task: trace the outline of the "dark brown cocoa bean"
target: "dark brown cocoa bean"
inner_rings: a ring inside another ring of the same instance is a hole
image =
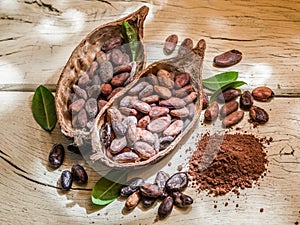
[[[205,91],[202,90],[202,110],[207,108],[209,105],[209,100],[207,95]]]
[[[226,103],[221,107],[220,111],[220,115],[223,117],[224,117],[230,114],[238,109],[238,104],[239,106],[238,102],[234,101],[231,101]]]
[[[83,99],[86,100],[87,98],[87,94],[85,90],[81,88],[77,85],[73,85],[73,89],[75,93],[78,97]]]
[[[126,182],[126,184],[121,187],[120,191],[120,195],[123,197],[127,197],[134,193],[135,192],[139,190],[140,186],[141,186],[145,183],[143,179],[139,177],[135,177]]]
[[[140,186],[140,191],[143,196],[149,197],[156,198],[160,197],[163,193],[162,194],[162,190],[160,190],[158,186],[159,185],[146,183]]]
[[[159,105],[162,106],[164,106],[170,108],[183,108],[187,103],[182,99],[176,97],[172,97],[166,100],[163,100],[159,101]]]
[[[132,66],[129,64],[124,64],[126,65],[121,65],[114,68],[113,73],[113,75],[115,75],[126,72],[130,73],[132,69]]]
[[[117,65],[122,65],[123,61],[123,54],[121,50],[119,49],[115,49],[117,48],[113,49],[112,48],[111,55],[111,61],[113,64],[119,66]]]
[[[107,100],[109,100],[119,92],[123,89],[125,88],[123,87],[118,87],[114,89],[113,89],[111,93],[107,98]]]
[[[65,151],[63,145],[59,143],[57,143],[53,145],[48,157],[48,159],[50,167],[55,168],[55,169],[61,166],[63,162],[65,154]]]
[[[180,192],[184,190],[188,185],[188,178],[186,173],[184,172],[180,172],[173,174],[167,181],[165,186],[168,191],[173,192]]]
[[[75,101],[69,106],[69,112],[73,113],[71,114],[77,113],[83,108],[85,104],[85,100],[83,99],[79,99]]]
[[[73,164],[71,171],[73,178],[74,181],[78,184],[82,185],[86,184],[88,180],[88,176],[85,170],[81,165],[77,164],[75,164],[74,166]]]
[[[87,73],[91,79],[93,77],[95,72],[98,68],[98,63],[95,61],[93,61],[90,66],[87,72]]]
[[[150,85],[148,85],[138,94],[139,98],[140,99],[150,96],[153,92],[153,86],[149,84]]]
[[[159,219],[163,219],[165,218],[172,212],[174,200],[173,199],[171,196],[169,196],[165,198],[161,203],[158,209],[158,215]]]
[[[97,100],[94,98],[90,98],[86,101],[85,108],[85,109],[89,118],[95,118],[97,114],[98,109]]]
[[[274,97],[274,92],[269,88],[265,86],[261,86],[256,88],[252,91],[252,96],[253,96],[255,100],[261,101],[265,102]]]
[[[172,136],[166,136],[159,139],[160,146],[160,150],[162,150],[168,147],[170,144],[174,139],[174,137]]]
[[[226,67],[234,65],[241,61],[242,57],[242,53],[239,51],[234,49],[229,51],[228,51],[214,57],[213,61],[215,66],[222,67]]]
[[[112,79],[113,75],[113,66],[111,62],[109,61],[105,61],[100,64],[99,65],[98,71],[100,78],[103,83],[107,83]]]
[[[188,84],[190,81],[190,75],[187,73],[183,73],[181,74],[180,74],[176,76],[175,77],[175,84],[176,86],[174,87],[178,88],[181,88]]]
[[[130,74],[127,72],[123,73],[117,75],[112,78],[110,82],[113,87],[118,87],[123,86],[125,82],[128,78]]]
[[[90,79],[88,74],[87,73],[83,73],[85,74],[82,74],[78,81],[78,85],[79,87],[84,88],[88,85],[90,84]]]
[[[184,87],[176,90],[174,91],[174,95],[179,98],[183,98],[185,97],[192,92],[193,92],[194,89],[193,88],[191,85],[188,85]]]
[[[139,156],[136,153],[132,152],[125,152],[120,154],[119,154],[113,157],[113,160],[120,163],[132,163],[136,162],[140,160]]]
[[[228,89],[224,91],[218,95],[217,100],[220,102],[227,102],[233,100],[239,96],[240,90],[235,89],[231,88],[229,89]]]
[[[141,202],[144,208],[148,208],[152,206],[156,202],[157,198],[153,198],[144,196],[141,197]]]
[[[205,121],[214,121],[218,116],[219,111],[219,107],[217,102],[213,102],[210,106],[209,105],[205,111],[204,116]]]
[[[143,117],[138,121],[137,126],[138,127],[143,128],[141,129],[146,129],[146,128],[150,122],[150,117],[149,116],[145,116]]]
[[[268,122],[269,118],[269,116],[267,112],[263,109],[257,106],[252,106],[250,109],[249,114],[250,112],[250,117],[256,122],[260,124],[264,124],[264,123]]]
[[[128,90],[127,94],[130,95],[136,95],[148,85],[148,83],[144,81],[143,81],[139,83],[129,90]]]
[[[68,170],[64,170],[61,174],[60,181],[60,185],[63,191],[66,191],[70,190],[73,182],[73,178],[71,172]]]
[[[171,124],[171,120],[170,117],[164,116],[166,117],[160,117],[151,121],[148,125],[147,128],[150,132],[155,133],[160,133],[167,129],[170,125]]]
[[[96,98],[96,100],[101,92],[101,86],[99,85],[93,85],[87,88],[88,97],[91,98]]]
[[[137,154],[143,159],[148,159],[152,157],[156,154],[156,152],[153,147],[145,142],[139,141],[138,141],[134,144],[134,148]]]
[[[147,82],[153,85],[154,86],[155,85],[159,85],[158,80],[156,76],[153,74],[151,73],[147,75],[146,78],[146,82]]]
[[[193,46],[193,42],[192,39],[189,38],[185,38],[182,42],[178,50],[178,55],[183,55],[188,53],[192,51]]]
[[[156,118],[167,115],[169,113],[169,109],[167,107],[155,106],[153,107],[151,107],[151,109],[149,113],[150,118]]]
[[[133,193],[126,199],[125,206],[127,210],[131,210],[135,208],[138,204],[141,198],[141,196],[139,192],[140,191],[137,191]]]
[[[150,96],[142,98],[141,100],[144,102],[149,103],[147,104],[151,104],[159,101],[160,97],[157,95],[150,95]]]
[[[159,187],[157,188],[163,191],[165,188],[166,181],[170,178],[170,175],[167,173],[163,171],[159,171],[156,176],[155,179],[154,183]]]
[[[79,145],[73,144],[75,143],[71,143],[67,145],[67,149],[72,152],[76,154],[81,154],[80,150],[78,146]]]
[[[191,103],[197,98],[198,94],[197,92],[191,92],[190,94],[183,98],[183,99],[187,105],[188,104]]]
[[[178,36],[175,34],[171,34],[173,35],[168,36],[165,41],[164,47],[164,51],[166,55],[170,55],[175,49],[178,42]]]
[[[180,208],[183,208],[192,204],[193,204],[193,199],[189,196],[180,192],[173,192],[173,195],[172,193],[174,200],[174,205]]]
[[[101,94],[106,97],[110,95],[112,91],[112,86],[109,84],[105,84],[101,85]]]
[[[173,117],[184,118],[189,116],[189,110],[185,107],[184,107],[180,109],[174,109],[170,111],[170,115],[175,116]]]
[[[232,113],[224,118],[222,122],[223,127],[228,128],[226,127],[230,127],[238,123],[243,119],[244,113],[243,111],[236,111]]]
[[[157,72],[157,78],[159,82],[160,86],[165,87],[169,89],[172,89],[174,86],[174,81],[170,78],[170,74],[167,70],[161,69]]]
[[[102,49],[102,51],[106,52],[114,48],[121,46],[122,42],[122,38],[119,36],[115,36],[117,37],[110,38],[109,40],[105,41],[101,49]]]
[[[162,98],[164,99],[168,99],[171,98],[172,94],[173,93],[169,90],[171,89],[165,88],[167,87],[159,86],[155,85],[154,87],[154,91]]]
[[[253,98],[250,92],[248,91],[246,91],[241,95],[240,100],[240,108],[245,110],[249,110],[253,104]]]

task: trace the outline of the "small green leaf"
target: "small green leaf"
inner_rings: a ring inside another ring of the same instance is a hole
[[[32,112],[35,119],[38,124],[45,130],[51,132],[54,128],[56,124],[57,120],[55,105],[55,100],[53,95],[50,90],[49,90],[41,84],[35,91],[32,101]]]
[[[132,60],[134,61],[136,60],[137,52],[139,47],[138,36],[136,31],[127,21],[123,21],[122,24],[121,32],[127,44],[128,42],[129,44],[132,56]]]
[[[243,81],[234,81],[232,82],[227,84],[223,86],[214,92],[210,99],[210,103],[214,102],[219,94],[223,91],[225,91],[227,89],[232,88],[236,88],[241,86],[247,83]]]
[[[92,196],[91,194],[92,201],[94,204],[103,206],[108,204],[114,201],[119,195],[120,189],[125,182],[126,182],[128,173],[123,171],[119,171],[113,170],[108,174],[104,177],[101,178],[95,185],[92,191]]]
[[[215,91],[216,90],[217,90],[223,86],[237,80],[238,76],[238,72],[232,71],[228,71],[230,72],[226,72],[218,74],[209,78],[203,79],[202,82],[203,86],[207,88]]]

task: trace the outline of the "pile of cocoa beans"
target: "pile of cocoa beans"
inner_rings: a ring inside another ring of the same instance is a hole
[[[147,183],[141,178],[136,177],[129,180],[121,189],[119,194],[123,197],[127,197],[125,204],[125,208],[128,210],[132,210],[141,202],[144,208],[148,208],[152,206],[158,199],[162,200],[158,209],[158,218],[163,219],[167,217],[171,212],[174,205],[180,208],[187,207],[193,203],[193,199],[189,196],[181,192],[188,186],[188,178],[186,173],[182,172],[176,173],[170,177],[169,174],[162,171],[159,171],[156,176],[154,184]]]
[[[169,71],[160,68],[155,75],[150,73],[139,79],[138,83],[129,90],[124,95],[116,105],[107,110],[106,123],[102,130],[104,130],[102,137],[102,141],[107,149],[107,156],[115,161],[122,163],[136,162],[143,160],[147,160],[166,148],[176,137],[189,124],[193,117],[195,112],[195,106],[194,102],[198,95],[190,83],[190,76],[188,73]]]
[[[246,91],[243,92],[240,97],[239,103],[235,100],[240,94],[240,90],[234,89],[228,89],[223,92],[217,97],[217,101],[208,106],[208,97],[204,92],[203,103],[203,109],[207,108],[206,109],[204,115],[204,119],[209,122],[215,120],[219,117],[222,121],[223,128],[230,127],[238,123],[243,119],[244,115],[244,111],[238,110],[239,106],[243,110],[249,110],[250,121],[258,124],[262,124],[266,123],[269,119],[269,114],[262,108],[254,105],[254,100],[265,102],[269,100],[274,97],[274,92],[269,88],[265,86],[256,87],[252,92]],[[218,102],[226,102],[219,110],[219,105]]]
[[[135,62],[131,62],[129,50],[128,51],[121,36],[116,36],[106,41],[103,45],[101,49],[96,55],[95,59],[88,68],[86,72],[81,72],[78,81],[72,86],[72,93],[68,102],[68,108],[71,115],[73,128],[81,129],[86,128],[90,130],[94,123],[94,119],[103,106],[118,92],[123,89],[123,87],[132,81],[132,77],[135,72]]]

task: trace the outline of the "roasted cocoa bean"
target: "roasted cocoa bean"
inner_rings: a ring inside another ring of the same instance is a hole
[[[209,100],[207,95],[205,91],[202,90],[202,110],[207,108],[209,105]]]
[[[230,127],[238,123],[243,119],[244,113],[243,111],[236,111],[232,113],[224,118],[222,122],[223,127],[228,128],[226,127]]]
[[[154,86],[155,85],[159,85],[158,80],[156,75],[155,77],[155,75],[151,73],[146,76],[146,81]]]
[[[85,108],[85,109],[89,118],[95,118],[97,114],[98,108],[97,104],[97,100],[94,98],[90,98],[86,101]]]
[[[193,199],[189,196],[180,192],[174,192],[172,193],[174,200],[174,205],[180,208],[183,208],[192,204],[193,204]]]
[[[73,182],[73,178],[71,172],[68,170],[64,170],[61,174],[60,181],[60,185],[63,191],[66,191],[70,190]]]
[[[153,147],[145,142],[139,141],[138,141],[134,144],[134,148],[137,154],[143,159],[148,159],[152,157],[156,154],[156,152]]]
[[[268,114],[264,109],[257,106],[252,106],[250,109],[249,114],[250,112],[250,117],[256,122],[260,124],[264,124],[264,123],[268,122],[269,118],[269,115]]]
[[[112,154],[116,154],[120,152],[123,148],[125,148],[127,144],[126,137],[120,137],[122,138],[117,138],[113,140],[110,146],[111,152]]]
[[[183,98],[184,102],[187,104],[191,103],[196,99],[198,95],[197,92],[191,92],[190,94]]]
[[[252,96],[253,96],[255,100],[261,101],[265,102],[274,97],[274,92],[269,88],[265,86],[261,86],[256,88],[252,91]]]
[[[162,190],[160,190],[158,186],[159,185],[146,183],[140,186],[140,191],[143,196],[149,197],[156,198],[160,197],[163,193],[162,194]]]
[[[78,97],[83,99],[86,100],[87,98],[87,94],[85,90],[81,88],[77,85],[74,84],[73,86],[73,90]]]
[[[150,132],[155,133],[160,133],[167,129],[170,125],[171,124],[171,120],[170,117],[166,117],[168,116],[164,117],[160,117],[151,121],[148,125],[147,128]]]
[[[152,107],[151,108],[151,109],[149,113],[150,118],[156,118],[167,115],[168,114],[170,110],[166,107],[156,106]]]
[[[69,109],[69,113],[70,111],[73,115],[73,113],[77,113],[83,108],[85,104],[85,100],[81,98],[82,99],[79,99],[75,101],[71,104],[70,103]]]
[[[167,173],[163,171],[159,171],[156,175],[154,183],[158,186],[158,189],[163,191],[165,188],[166,181],[170,178],[170,175]]]
[[[238,109],[238,104],[239,106],[238,102],[234,101],[231,101],[226,103],[221,107],[220,111],[220,115],[223,117],[224,117],[230,114]]]
[[[148,85],[138,94],[139,98],[140,99],[150,96],[153,92],[153,86],[149,84],[150,85]]]
[[[118,154],[117,155],[113,157],[113,160],[119,163],[132,163],[136,162],[140,160],[140,158],[136,153],[132,152],[126,152]]]
[[[106,52],[113,49],[114,48],[121,46],[122,42],[122,38],[119,36],[115,36],[117,37],[110,38],[109,40],[105,41],[101,49],[102,49],[102,51]]]
[[[79,87],[84,88],[88,85],[90,84],[90,79],[88,74],[87,73],[83,73],[85,74],[82,74],[78,81],[78,85]]]
[[[248,91],[246,91],[241,95],[240,100],[240,108],[245,110],[249,110],[253,104],[253,98],[250,92]]]
[[[101,85],[101,94],[106,97],[110,95],[112,91],[112,86],[109,84],[105,84]]]
[[[129,196],[135,192],[139,190],[140,186],[141,186],[145,183],[143,179],[138,177],[135,177],[126,182],[126,184],[121,187],[120,191],[120,195],[124,197],[128,197]]]
[[[182,118],[188,117],[189,115],[189,110],[185,107],[184,107],[180,109],[175,109],[170,111],[170,114],[175,117]]]
[[[95,72],[98,68],[98,63],[95,61],[93,61],[90,66],[87,72],[87,73],[91,79],[93,77]]]
[[[194,89],[193,88],[191,85],[188,85],[184,87],[174,91],[174,95],[179,98],[183,98],[185,97],[192,92],[193,92]]]
[[[101,92],[101,86],[99,85],[93,85],[87,88],[88,97],[91,98],[96,98],[96,100]]]
[[[165,136],[167,137],[163,137],[159,139],[160,145],[160,150],[162,150],[168,147],[170,144],[174,139],[174,137],[172,136]]]
[[[128,95],[138,95],[139,92],[145,88],[148,84],[148,83],[144,81],[142,82],[141,82],[136,85],[127,92]]]
[[[155,85],[154,87],[154,91],[162,98],[164,99],[168,99],[171,98],[172,94],[172,92],[167,87],[159,86]]]
[[[210,106],[209,105],[205,111],[204,116],[205,121],[214,121],[218,116],[219,111],[219,107],[217,102],[213,102]]]
[[[82,185],[86,184],[88,180],[88,176],[85,170],[81,165],[77,164],[75,164],[74,166],[73,164],[71,171],[73,178],[74,181],[78,184]]]
[[[159,82],[160,86],[165,87],[169,89],[172,89],[174,86],[174,82],[170,77],[170,76],[169,72],[163,69],[160,69],[157,73],[157,78]]]
[[[162,106],[164,106],[170,108],[183,108],[187,103],[182,99],[176,97],[172,97],[166,100],[163,100],[159,101],[159,105]]]
[[[112,48],[111,55],[111,61],[113,64],[119,66],[117,65],[122,65],[123,61],[123,54],[121,50],[119,49],[115,49],[117,48],[113,49]]]
[[[133,193],[126,199],[125,206],[128,209],[126,210],[131,210],[135,208],[138,204],[141,198],[141,196],[139,192],[140,191],[137,191]]]
[[[107,98],[108,101],[120,91],[125,88],[123,87],[118,87],[114,89],[113,89],[111,93]]]
[[[192,39],[189,38],[185,38],[182,42],[178,50],[178,55],[183,55],[188,53],[192,51],[193,46],[193,42]]]
[[[123,115],[130,116],[135,116],[137,115],[137,111],[135,109],[124,107],[120,107],[119,110]]]
[[[168,191],[173,192],[180,192],[184,190],[187,187],[188,183],[188,178],[186,173],[184,172],[179,172],[174,174],[173,174],[167,181],[165,186]]]
[[[160,98],[159,95],[150,95],[150,96],[142,98],[141,99],[142,101],[147,103],[150,104],[157,102],[158,102]]]
[[[79,145],[73,144],[75,143],[71,143],[67,145],[67,149],[72,152],[76,154],[81,154],[80,150],[78,146]]]
[[[122,65],[115,67],[114,67],[113,71],[113,75],[115,75],[126,72],[130,73],[132,69],[132,66],[129,64],[124,64],[126,65]]]
[[[50,167],[55,168],[55,169],[61,166],[63,162],[65,154],[65,151],[63,145],[59,143],[57,143],[53,145],[48,157],[48,159]]]
[[[145,116],[143,117],[138,121],[137,126],[138,127],[143,128],[141,129],[146,129],[146,128],[150,122],[150,117],[149,116]]]
[[[128,78],[130,74],[128,72],[124,72],[124,73],[119,74],[113,77],[110,82],[113,87],[118,87],[123,86],[125,82]]]
[[[241,61],[242,57],[242,53],[239,51],[234,49],[229,51],[228,51],[214,57],[213,61],[215,66],[222,67],[226,67],[234,65]]]
[[[167,217],[171,212],[173,208],[173,205],[174,201],[172,197],[170,196],[169,196],[165,198],[161,203],[158,209],[158,215],[159,219],[163,219]]]
[[[181,88],[188,84],[190,81],[190,75],[187,73],[183,73],[181,74],[180,74],[176,76],[175,77],[175,87],[177,88]]]
[[[99,73],[100,78],[103,83],[108,83],[113,77],[113,66],[111,62],[109,61],[105,61],[100,64],[99,65],[98,71]]]
[[[240,91],[236,89],[231,88],[229,89],[228,89],[219,94],[217,98],[217,101],[222,102],[227,102],[233,100],[239,96]]]
[[[153,198],[144,196],[141,197],[141,202],[144,208],[148,208],[152,206],[156,202],[157,198]]]
[[[138,100],[134,103],[133,108],[140,112],[145,113],[143,114],[148,114],[150,112],[151,108],[152,107],[148,104],[144,102]]]
[[[173,35],[168,36],[165,41],[164,47],[164,51],[166,55],[170,55],[175,49],[178,42],[178,36],[175,34],[171,34]]]

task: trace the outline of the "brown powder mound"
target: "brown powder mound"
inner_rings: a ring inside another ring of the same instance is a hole
[[[223,135],[215,134],[212,136],[205,134],[202,139],[197,142],[197,149],[193,154],[189,162],[189,169],[188,173],[192,178],[192,187],[196,187],[199,191],[208,190],[210,194],[223,195],[231,191],[237,194],[239,194],[238,188],[244,189],[252,187],[252,183],[258,179],[266,169],[265,165],[267,164],[266,155],[263,151],[264,147],[261,140],[252,135],[246,134],[227,134]]]

